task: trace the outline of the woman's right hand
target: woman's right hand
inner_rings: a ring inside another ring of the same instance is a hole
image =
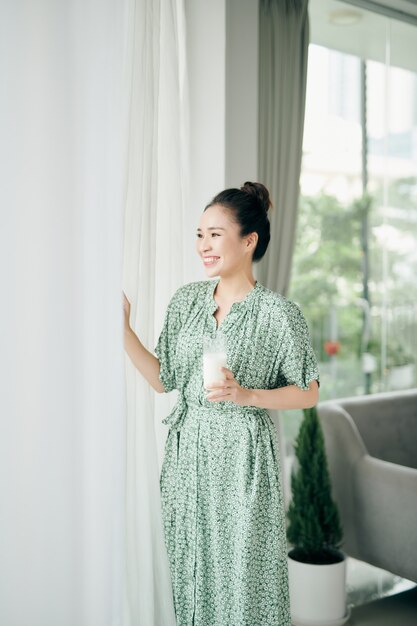
[[[130,328],[130,303],[126,296],[124,292],[122,292],[123,294],[123,300],[124,320],[124,326],[125,330],[129,330]]]

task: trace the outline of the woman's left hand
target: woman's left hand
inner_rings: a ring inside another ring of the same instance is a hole
[[[221,367],[226,376],[226,380],[214,382],[205,388],[211,392],[207,396],[207,400],[211,402],[227,401],[231,401],[240,406],[250,406],[251,398],[251,390],[240,386],[234,378],[233,374],[227,367]]]

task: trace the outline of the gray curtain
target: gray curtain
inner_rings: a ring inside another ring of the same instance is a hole
[[[274,206],[270,214],[271,228],[271,240],[266,254],[260,262],[254,265],[254,276],[265,286],[283,295],[288,294],[297,220],[305,103],[309,33],[308,0],[260,0],[259,12],[259,127],[258,162],[258,180],[268,186]],[[283,422],[279,411],[270,410],[269,413],[277,431],[278,437],[283,492],[286,511],[291,498],[290,471],[286,469],[287,460]]]
[[[271,227],[271,241],[265,256],[254,268],[258,281],[284,296],[288,293],[296,227],[302,150],[309,35],[308,0],[260,0],[259,31],[259,135],[258,158],[258,180],[266,185],[270,191],[274,207],[270,215]]]

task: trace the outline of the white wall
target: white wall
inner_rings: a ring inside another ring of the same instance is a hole
[[[225,76],[226,68],[225,57],[226,53],[225,38],[226,26],[225,17],[226,13],[225,4],[226,0],[185,0],[186,17],[190,120],[190,178],[191,184],[189,213],[184,240],[184,254],[186,273],[185,282],[206,279],[205,271],[195,251],[196,230],[199,218],[206,205],[217,192],[224,188],[225,182]]]
[[[226,5],[226,176],[226,187],[239,187],[247,180],[256,181],[258,174],[257,154],[258,144],[258,0],[227,0]]]
[[[185,282],[206,279],[206,273],[195,251],[195,234],[199,219],[206,205],[216,193],[229,186],[239,186],[246,180],[257,180],[258,24],[258,0],[186,0],[186,12],[190,121],[190,199],[184,245],[184,256],[186,271]]]

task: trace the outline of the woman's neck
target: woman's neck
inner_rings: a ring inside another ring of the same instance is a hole
[[[218,300],[224,302],[234,302],[243,300],[246,296],[255,286],[257,281],[252,274],[250,276],[246,275],[237,275],[230,277],[220,277],[220,280],[215,290],[215,295]]]

